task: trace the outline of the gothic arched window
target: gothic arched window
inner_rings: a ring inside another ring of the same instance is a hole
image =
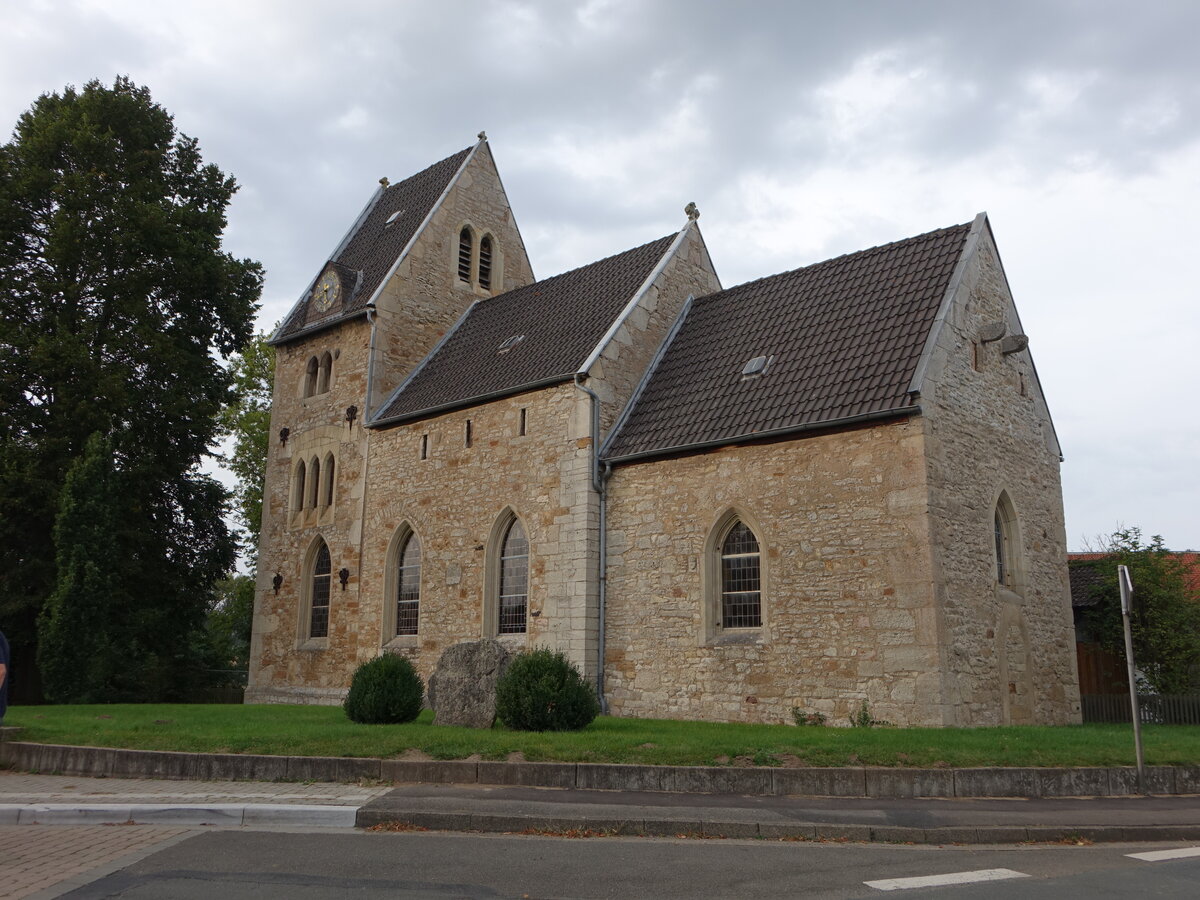
[[[323,539],[318,539],[319,545],[313,558],[309,583],[309,620],[308,637],[313,638],[323,638],[328,636],[330,603],[331,569],[331,556],[327,545]]]
[[[418,631],[420,595],[421,555],[421,543],[416,533],[410,531],[404,539],[397,558],[398,568],[396,581],[397,587],[395,636],[416,635]]]
[[[529,583],[528,579],[529,545],[521,521],[513,516],[500,545],[498,591],[498,634],[522,634],[526,632]]]
[[[722,628],[756,628],[762,625],[761,606],[761,558],[759,542],[751,529],[740,519],[734,518],[720,545],[720,619]]]

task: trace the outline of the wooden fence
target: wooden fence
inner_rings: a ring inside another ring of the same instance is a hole
[[[1146,724],[1200,724],[1200,694],[1182,695],[1138,695],[1141,723]],[[1130,723],[1132,719],[1128,694],[1094,694],[1081,696],[1083,722]]]

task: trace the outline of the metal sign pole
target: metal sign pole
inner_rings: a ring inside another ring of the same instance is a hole
[[[1132,601],[1133,587],[1127,566],[1119,565],[1118,570],[1128,679],[1134,736],[1137,771],[1138,791],[1142,794],[1146,794],[1144,755],[1140,724],[1140,711],[1138,702],[1130,616]]]

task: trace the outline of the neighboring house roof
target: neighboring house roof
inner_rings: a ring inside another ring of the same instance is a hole
[[[678,235],[670,235],[631,250],[473,304],[443,340],[382,407],[372,424],[419,417],[437,410],[463,406],[573,377],[667,252]],[[500,352],[506,340],[514,343],[506,352]]]
[[[971,228],[964,224],[848,255],[697,298],[603,453],[610,460],[630,459],[835,423],[913,408],[909,385]],[[743,367],[756,356],[771,359],[762,375],[743,377]]]
[[[1101,601],[1097,591],[1103,586],[1105,577],[1098,567],[1085,562],[1081,564],[1075,562],[1077,555],[1069,553],[1069,574],[1072,604],[1075,609],[1095,606]],[[1093,558],[1099,558],[1103,554],[1088,554]]]
[[[343,300],[334,306],[325,317],[317,321],[311,320],[308,312],[311,284],[272,337],[272,343],[283,343],[310,329],[323,328],[362,313],[401,254],[452,181],[473,148],[467,148],[396,184],[380,189],[329,262],[321,266],[321,273],[331,261],[343,282]]]
[[[1096,589],[1102,585],[1105,577],[1094,563],[1110,556],[1107,552],[1068,553],[1070,580],[1073,608],[1087,607],[1096,605],[1100,599],[1096,594]],[[1177,551],[1169,554],[1180,559],[1185,568],[1184,577],[1185,584],[1192,595],[1200,597],[1200,551]]]

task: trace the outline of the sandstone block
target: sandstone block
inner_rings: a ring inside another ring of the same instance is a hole
[[[494,724],[496,713],[496,684],[508,665],[511,655],[502,644],[493,639],[455,644],[443,653],[429,682],[429,702],[435,713],[435,724],[483,728],[489,728]]]

